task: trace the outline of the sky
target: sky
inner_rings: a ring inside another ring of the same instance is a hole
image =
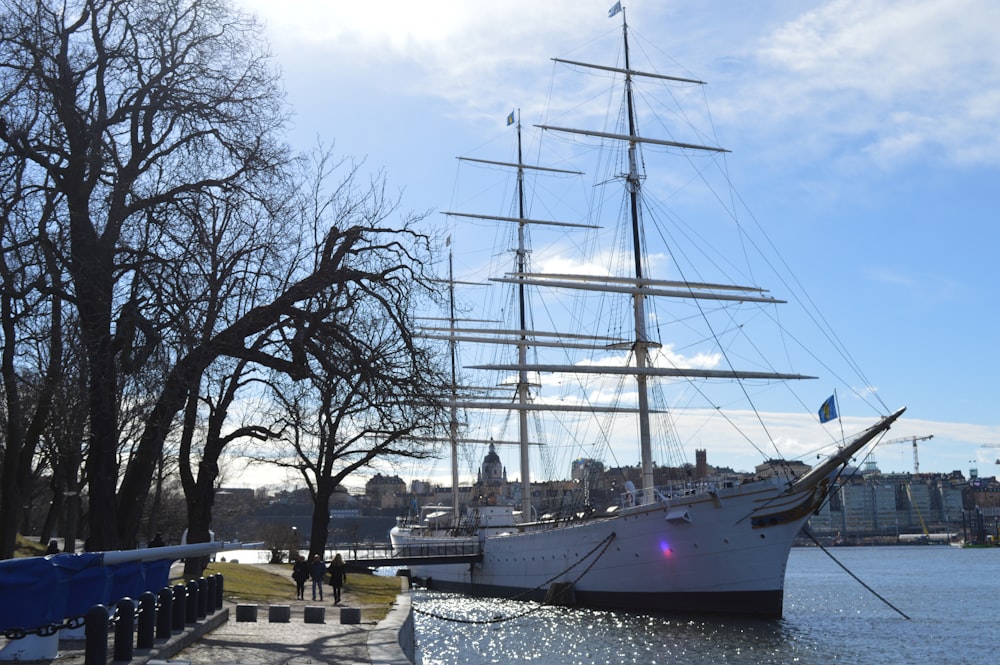
[[[909,409],[887,438],[934,437],[918,443],[920,471],[1000,473],[1000,441],[1000,413],[996,406],[1000,358],[993,344],[998,328],[997,284],[1000,279],[1000,56],[995,37],[1000,5],[990,0],[763,0],[633,1],[624,4],[636,48],[658,64],[657,71],[700,79],[711,116],[712,141],[732,151],[725,161],[740,198],[773,242],[887,407]],[[552,106],[553,57],[606,63],[621,24],[607,15],[611,0],[508,0],[500,4],[465,0],[348,2],[235,0],[261,19],[283,81],[292,117],[288,142],[304,152],[321,142],[356,160],[400,194],[402,208],[439,220],[458,200],[456,155],[503,159],[511,143],[505,115],[517,108],[526,128],[540,121]],[[882,472],[914,470],[911,444],[881,446],[874,455]],[[471,270],[487,256],[466,237],[455,243],[458,270]],[[699,438],[694,445],[710,448],[710,462],[746,470],[753,464]],[[831,390],[822,383],[814,389],[816,407]],[[516,474],[516,454],[504,453],[509,471]],[[841,396],[841,414],[851,413],[852,404]]]

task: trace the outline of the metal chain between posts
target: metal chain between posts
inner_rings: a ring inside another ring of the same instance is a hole
[[[24,638],[30,635],[37,635],[41,637],[46,637],[54,634],[63,629],[76,629],[85,626],[85,616],[81,615],[65,619],[62,623],[53,623],[29,629],[23,628],[12,628],[4,631],[4,637],[10,640],[15,640]],[[118,619],[118,613],[117,610],[109,616],[108,627],[114,628]],[[157,600],[156,611],[162,607]],[[136,617],[140,614],[141,610],[137,608],[136,613]]]
[[[29,635],[37,635],[41,637],[47,637],[55,634],[59,631],[65,629],[77,629],[85,626],[85,615],[66,618],[62,623],[53,623],[33,628],[11,628],[4,631],[3,636],[9,640],[23,639]],[[114,628],[118,619],[117,609],[109,616],[108,627]],[[154,608],[155,612],[159,612],[163,607],[157,597]],[[220,581],[216,578],[216,592],[221,592],[222,586]],[[142,607],[136,607],[136,620],[142,612]],[[221,608],[221,603],[212,603],[216,610]],[[164,588],[170,590],[169,586]]]
[[[30,635],[38,635],[42,637],[50,636],[63,629],[75,629],[84,626],[85,618],[83,615],[68,618],[61,623],[54,623],[30,629],[18,628],[7,629],[4,633],[4,637],[11,640],[21,639]]]

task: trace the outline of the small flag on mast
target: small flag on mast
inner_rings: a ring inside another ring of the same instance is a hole
[[[609,10],[608,15],[609,19],[613,17],[622,11],[622,8],[620,0],[614,4]]]
[[[509,126],[515,123],[515,118],[514,111],[512,110],[506,119],[506,125]]]
[[[825,423],[831,420],[838,418],[838,414],[837,412],[835,394],[832,395],[823,403],[818,412],[820,423]]]

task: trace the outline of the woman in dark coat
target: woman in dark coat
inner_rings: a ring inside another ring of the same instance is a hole
[[[309,568],[304,557],[300,555],[297,559],[293,566],[292,577],[296,584],[296,598],[304,600],[304,593],[306,581],[309,579]]]
[[[343,586],[346,582],[346,567],[341,555],[338,552],[329,566],[330,579],[330,583],[333,589],[334,599],[334,604],[339,604],[341,597],[341,591]]]

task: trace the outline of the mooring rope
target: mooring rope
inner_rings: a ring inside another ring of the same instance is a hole
[[[834,557],[814,536],[809,530],[803,528],[803,531],[817,546],[841,568],[873,595],[904,618],[911,621],[911,618],[877,592],[846,567],[846,566]]]
[[[600,553],[593,560],[571,583],[576,584],[597,562],[601,558],[617,535],[614,531],[591,550],[585,554],[577,561],[560,573],[552,577],[548,580],[507,600],[516,600],[551,583],[560,577],[568,573],[600,549]],[[519,614],[505,617],[499,616],[483,620],[460,619],[446,616],[413,607],[413,611],[422,615],[441,620],[467,624],[489,624],[506,622],[522,618],[540,610],[550,604],[543,601],[537,605]]]

